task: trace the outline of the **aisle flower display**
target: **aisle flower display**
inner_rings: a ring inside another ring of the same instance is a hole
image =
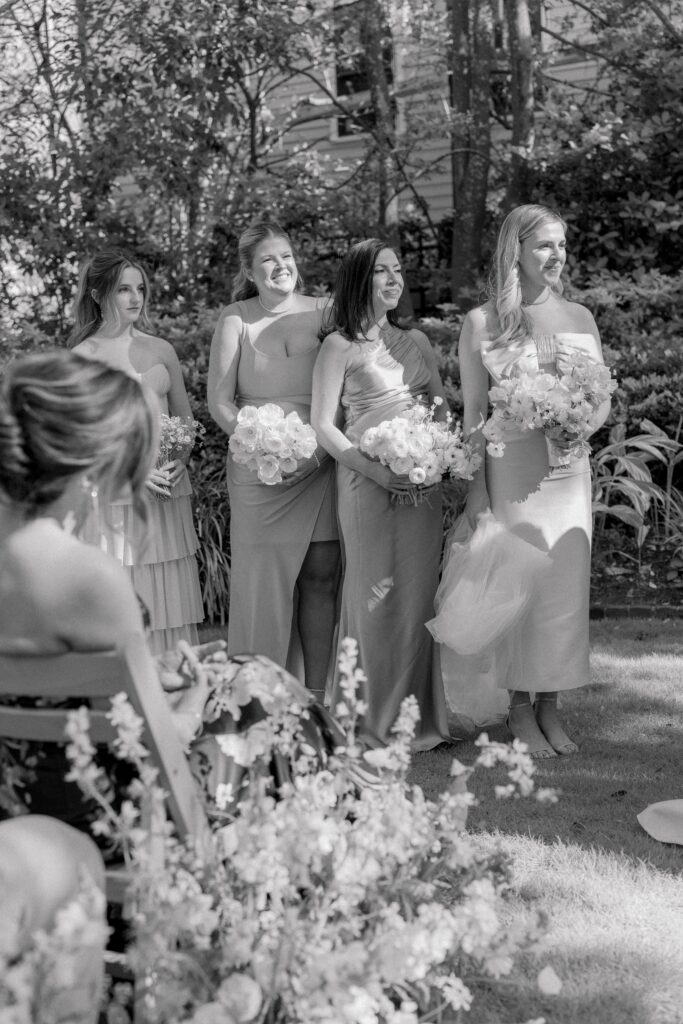
[[[119,813],[99,794],[104,813],[100,828],[123,844],[132,872],[133,943],[129,953],[137,975],[136,1001],[151,1024],[402,1024],[451,1020],[473,1002],[466,979],[475,974],[496,978],[509,973],[519,950],[529,947],[536,924],[502,925],[501,901],[509,881],[509,867],[499,851],[485,853],[464,829],[468,807],[474,801],[465,784],[470,772],[454,760],[450,787],[433,802],[406,781],[411,740],[418,715],[415,700],[407,698],[395,726],[393,742],[383,750],[363,751],[356,738],[358,719],[364,709],[356,694],[362,675],[356,667],[355,642],[346,640],[340,662],[344,698],[335,709],[344,739],[323,767],[306,745],[300,726],[307,710],[295,707],[287,717],[279,706],[276,725],[260,723],[237,744],[228,736],[225,750],[249,772],[250,783],[237,811],[213,833],[210,850],[192,850],[167,833],[161,868],[140,825],[140,803],[153,792],[157,782],[140,741],[142,724],[121,697],[110,715],[119,732],[118,753],[137,765],[141,779]],[[519,745],[511,747],[481,739],[480,766],[505,763],[510,777],[500,796],[529,795],[533,790],[532,763]],[[72,717],[70,753],[74,775],[89,794],[99,790],[82,710]],[[275,753],[290,758],[292,779],[276,790],[263,767]],[[234,694],[237,717],[251,695]],[[210,655],[213,675],[220,674],[219,661]],[[226,669],[223,692],[225,702],[230,674]]]

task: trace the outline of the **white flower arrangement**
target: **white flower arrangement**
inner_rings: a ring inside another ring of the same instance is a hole
[[[270,485],[281,483],[285,477],[295,472],[300,462],[313,456],[317,447],[316,433],[309,424],[304,424],[295,410],[285,414],[281,407],[272,402],[259,407],[247,405],[239,410],[236,427],[229,441],[229,448],[235,462],[255,472],[262,483]]]
[[[165,834],[163,868],[148,856],[149,846],[134,814],[121,821],[108,807],[105,828],[118,830],[131,863],[134,940],[130,953],[146,1020],[153,1024],[409,1024],[447,1019],[473,1003],[466,977],[483,973],[494,979],[511,973],[515,956],[537,937],[537,923],[502,924],[501,899],[509,883],[508,867],[498,851],[486,850],[464,830],[468,808],[474,801],[465,784],[472,771],[453,761],[451,786],[432,802],[405,780],[418,710],[414,697],[405,700],[389,747],[365,754],[357,739],[357,722],[364,709],[356,694],[362,675],[356,667],[356,642],[346,639],[340,660],[343,699],[335,708],[343,740],[323,769],[307,751],[300,725],[307,712],[298,705],[288,713],[277,695],[272,704],[278,725],[246,745],[242,752],[252,780],[230,823],[214,832],[211,849],[200,852]],[[478,765],[506,764],[510,782],[501,795],[527,795],[533,791],[533,763],[517,740],[511,747],[481,738]],[[145,775],[131,799],[137,804],[155,783],[132,712],[124,712],[125,699],[118,699],[112,716],[119,724],[119,754],[128,756]],[[222,707],[230,703],[231,678],[239,678],[240,693],[232,694],[238,715],[246,705],[251,685],[228,664],[212,657],[203,666],[222,682]],[[90,795],[92,787],[81,718],[74,712],[71,740],[75,755],[73,773]],[[292,764],[291,780],[275,791],[257,765],[286,752]],[[263,678],[255,671],[253,699],[263,699]],[[374,767],[374,785],[359,784],[368,763]],[[538,798],[553,798],[546,790]]]
[[[487,452],[494,457],[502,457],[505,447],[506,435],[511,428],[526,431],[541,429],[545,434],[548,442],[550,466],[566,466],[574,458],[591,452],[587,439],[594,432],[597,410],[610,396],[618,385],[609,368],[593,359],[585,353],[579,351],[558,358],[558,375],[532,370],[523,370],[515,375],[504,379],[489,390],[489,398],[493,405],[493,412],[482,428],[487,441]]]
[[[435,420],[435,410],[444,401],[437,396],[430,407],[419,400],[403,413],[364,431],[360,440],[360,451],[388,467],[397,475],[407,475],[411,483],[426,488],[437,484],[445,477],[471,479],[482,459],[464,438],[460,422],[454,422],[450,412],[444,422]]]
[[[206,428],[199,422],[190,417],[171,416],[162,412],[160,419],[159,449],[156,463],[157,467],[161,467],[173,459],[189,455],[193,448],[198,438],[205,434]],[[170,497],[170,491],[155,490],[151,493],[158,499],[164,500]]]

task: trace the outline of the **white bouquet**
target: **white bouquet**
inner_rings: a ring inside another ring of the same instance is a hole
[[[453,422],[449,413],[445,421],[435,421],[434,416],[435,409],[443,400],[437,397],[430,407],[421,402],[417,402],[403,413],[366,430],[360,438],[360,451],[388,466],[396,475],[407,475],[411,483],[427,488],[438,483],[445,477],[470,479],[480,464],[481,458],[463,437],[461,425]]]
[[[545,433],[548,444],[550,466],[566,466],[574,458],[591,452],[587,439],[596,428],[596,412],[618,386],[609,369],[585,353],[578,351],[558,358],[558,375],[542,372],[525,371],[504,379],[489,390],[489,398],[493,405],[493,411],[483,428],[489,454],[497,458],[503,454],[507,431],[512,427],[525,431],[540,429]]]
[[[161,467],[176,458],[182,458],[191,452],[198,437],[206,433],[206,428],[199,422],[190,417],[172,416],[162,413],[160,419],[160,425],[159,448],[156,466]],[[159,500],[165,500],[171,496],[171,491],[166,489],[152,492],[155,498]]]
[[[281,483],[284,475],[295,473],[300,461],[313,457],[317,447],[316,433],[310,425],[303,423],[297,412],[293,411],[287,414],[277,404],[269,403],[259,407],[246,406],[239,410],[236,427],[229,441],[229,448],[236,463],[244,465],[256,473],[262,483],[270,485]]]

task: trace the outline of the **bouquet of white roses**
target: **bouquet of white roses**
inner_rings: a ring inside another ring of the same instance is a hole
[[[493,405],[493,411],[483,428],[489,454],[497,458],[503,454],[506,436],[510,428],[526,431],[540,429],[546,434],[550,466],[567,466],[573,458],[591,451],[587,439],[596,428],[596,412],[618,386],[609,369],[583,352],[578,351],[558,358],[558,375],[542,372],[526,371],[502,380],[489,390],[489,398]]]
[[[229,448],[236,463],[243,464],[256,473],[262,483],[270,485],[281,483],[284,475],[291,474],[296,471],[299,462],[313,456],[317,447],[316,433],[310,425],[303,423],[296,410],[286,414],[281,407],[271,402],[260,407],[246,406],[239,410],[235,429],[229,440]]]
[[[429,407],[418,401],[403,413],[366,430],[360,438],[360,451],[388,466],[396,475],[407,475],[412,483],[427,488],[438,483],[445,477],[470,479],[482,460],[464,438],[461,426],[448,415],[445,421],[436,421],[434,417],[435,408],[443,401],[438,397]]]
[[[173,459],[189,455],[198,437],[200,437],[206,432],[206,428],[199,422],[190,417],[171,416],[162,412],[160,419],[160,432],[158,456],[156,466],[161,467]],[[170,497],[170,490],[166,492],[154,491],[154,496],[163,500]]]

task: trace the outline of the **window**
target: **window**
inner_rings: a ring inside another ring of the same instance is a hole
[[[354,114],[350,116],[338,115],[337,120],[337,136],[345,137],[371,130],[376,122],[370,101],[370,82],[368,74],[368,61],[380,61],[388,84],[393,84],[393,44],[388,26],[381,24],[379,35],[381,40],[374,42],[368,26],[369,15],[367,8],[375,0],[353,0],[347,3],[337,2],[334,7],[335,38],[337,58],[336,63],[336,93],[338,97],[352,97]]]

